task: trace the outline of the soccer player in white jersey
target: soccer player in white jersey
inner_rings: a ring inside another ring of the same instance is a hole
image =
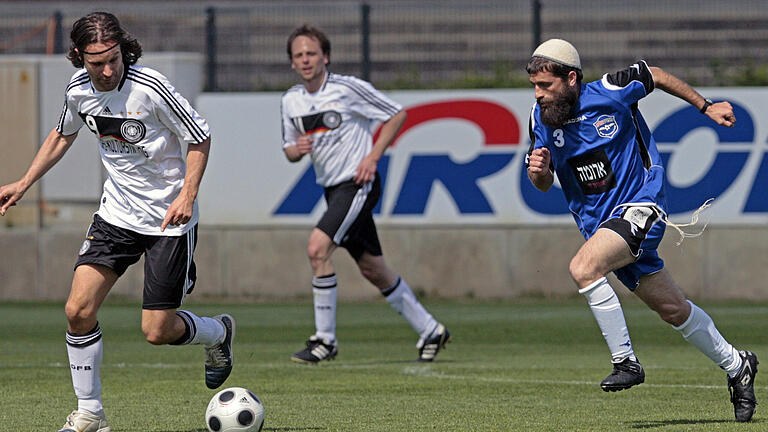
[[[296,163],[308,154],[312,159],[318,183],[325,188],[325,197],[328,207],[310,236],[307,250],[314,277],[312,281],[316,332],[307,341],[306,348],[292,355],[292,361],[313,364],[335,357],[339,351],[336,334],[337,280],[331,258],[338,245],[345,248],[355,260],[363,276],[380,290],[392,307],[405,318],[419,336],[417,344],[419,361],[430,362],[450,339],[450,333],[419,302],[404,279],[390,269],[384,259],[371,212],[379,200],[381,188],[376,164],[404,123],[406,115],[401,106],[385,96],[369,83],[353,77],[328,73],[331,47],[328,38],[318,29],[304,25],[293,32],[288,39],[287,52],[293,70],[299,75],[301,83],[288,90],[283,96],[281,104],[283,149],[288,160]],[[371,121],[383,122],[377,141],[372,143]]]
[[[0,212],[1,216],[21,198],[31,185],[60,160],[84,125],[98,137],[101,158],[108,174],[100,204],[78,255],[70,294],[65,307],[68,324],[66,339],[70,369],[78,406],[68,417],[60,432],[109,432],[101,398],[100,370],[103,348],[102,332],[97,320],[97,311],[111,288],[128,267],[145,255],[145,273],[141,327],[148,342],[157,345],[203,344],[206,352],[205,379],[208,388],[217,388],[226,380],[232,368],[232,343],[236,324],[231,316],[199,317],[189,311],[177,310],[194,286],[196,275],[193,253],[195,247],[198,216],[196,198],[210,149],[210,135],[207,123],[159,72],[135,64],[143,52],[139,42],[122,29],[117,18],[109,13],[95,12],[80,19],[73,24],[69,59],[78,70],[67,87],[64,106],[58,123],[45,140],[26,173],[19,181],[0,187]],[[185,163],[181,150],[182,141],[189,145]]]

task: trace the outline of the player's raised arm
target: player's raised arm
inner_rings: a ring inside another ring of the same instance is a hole
[[[689,85],[680,79],[658,67],[650,67],[656,87],[670,94],[680,98],[691,104],[718,124],[729,127],[733,127],[736,120],[731,104],[725,101],[716,103],[706,99]]]
[[[4,216],[7,210],[23,197],[26,191],[52,167],[56,164],[70,147],[77,135],[77,133],[70,135],[63,135],[55,129],[53,129],[43,143],[33,160],[29,168],[22,178],[16,182],[0,187],[0,215]]]

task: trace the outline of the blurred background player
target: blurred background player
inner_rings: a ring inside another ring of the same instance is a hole
[[[194,287],[196,272],[193,259],[198,219],[196,198],[210,149],[210,135],[207,123],[159,72],[135,64],[143,52],[140,43],[123,29],[114,14],[96,12],[77,20],[72,27],[69,60],[78,69],[67,86],[65,103],[57,126],[48,135],[24,176],[17,182],[0,187],[0,211],[2,215],[24,195],[28,188],[58,162],[72,144],[83,124],[98,136],[102,161],[107,173],[100,205],[79,252],[70,293],[65,309],[68,322],[66,338],[70,369],[78,406],[68,417],[60,432],[110,432],[101,401],[100,369],[103,349],[102,333],[97,320],[97,312],[112,286],[130,265],[145,257],[145,276],[141,325],[147,341],[152,344],[203,344],[206,352],[205,381],[208,388],[217,388],[226,380],[232,368],[232,344],[235,328],[234,318],[226,314],[211,318],[198,316],[188,311],[176,310]],[[185,165],[181,150],[181,141],[190,144]]]
[[[380,290],[392,307],[405,318],[420,337],[417,345],[419,361],[430,362],[450,339],[450,333],[419,302],[404,279],[392,271],[385,262],[372,215],[372,211],[380,198],[381,188],[377,163],[404,123],[406,114],[400,105],[386,97],[369,83],[353,77],[329,73],[331,45],[327,37],[319,30],[305,25],[295,30],[288,39],[287,50],[292,69],[299,75],[301,83],[289,89],[283,96],[281,105],[283,149],[288,160],[295,163],[310,153],[318,183],[325,188],[325,197],[328,207],[309,237],[308,254],[313,271],[313,285],[316,333],[309,338],[304,349],[294,354],[292,360],[304,363],[314,363],[335,357],[339,351],[336,334],[337,280],[330,256],[338,246],[345,248],[355,260],[363,276]],[[383,122],[377,142],[372,144],[371,121]]]
[[[559,38],[542,43],[534,52],[526,68],[535,91],[536,103],[531,111],[530,126],[531,145],[527,162],[528,177],[539,190],[547,191],[553,183],[555,172],[579,228],[587,240],[570,263],[570,274],[587,300],[611,352],[614,371],[600,384],[604,391],[619,391],[644,382],[645,372],[634,353],[620,302],[605,276],[611,271],[636,295],[728,374],[728,384],[737,421],[749,421],[755,411],[756,401],[753,387],[758,361],[756,355],[749,351],[739,351],[724,339],[709,316],[686,297],[666,269],[657,249],[668,223],[664,190],[664,169],[654,140],[637,106],[638,101],[657,88],[688,102],[719,125],[732,127],[736,120],[729,102],[714,103],[706,99],[681,80],[657,67],[649,67],[644,60],[592,83],[582,84],[581,64],[577,50],[569,43]]]

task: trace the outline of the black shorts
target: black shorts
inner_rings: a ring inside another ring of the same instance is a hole
[[[372,213],[380,197],[381,191],[380,177],[377,173],[373,181],[360,185],[351,180],[329,187],[325,187],[325,197],[328,208],[321,218],[316,227],[328,235],[334,243],[346,249],[357,262],[365,251],[375,256],[383,255]]]
[[[599,228],[606,228],[616,233],[624,239],[628,246],[633,256],[637,259],[644,249],[657,249],[663,235],[665,226],[664,224],[657,224],[659,217],[657,212],[652,206],[642,205],[632,206],[621,207],[615,210],[609,219],[601,223]]]
[[[142,309],[158,310],[175,309],[181,305],[185,296],[193,290],[196,278],[196,268],[193,259],[193,254],[197,238],[197,225],[181,236],[158,236],[146,235],[112,225],[105,221],[98,215],[94,215],[94,220],[88,230],[86,238],[80,250],[75,267],[85,264],[96,264],[105,266],[113,270],[120,276],[144,254],[145,258],[144,269],[145,273]]]

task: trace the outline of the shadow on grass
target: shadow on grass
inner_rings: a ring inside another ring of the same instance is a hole
[[[314,431],[318,431],[325,430],[324,428],[316,427],[278,427],[274,428],[266,427],[262,429],[264,431],[287,432]],[[164,431],[162,432],[208,432],[208,429],[203,428],[203,429],[184,430]]]
[[[315,431],[324,430],[324,428],[316,427],[301,427],[297,428],[289,427],[279,427],[277,428],[264,428],[263,431],[275,431],[279,432],[286,431]]]
[[[415,365],[426,365],[458,363],[457,361],[449,359],[442,359],[431,362],[422,362],[415,360],[381,360],[359,361],[340,363],[334,365],[332,364],[327,367],[337,366],[341,368],[345,367],[381,365],[383,366],[388,365],[406,364]]]
[[[721,423],[725,424],[736,423],[735,420],[725,419],[679,419],[675,420],[661,420],[639,421],[631,422],[631,429],[645,429],[660,428],[669,426],[686,425],[713,424],[717,424]],[[750,423],[761,423],[761,420],[753,421]]]

